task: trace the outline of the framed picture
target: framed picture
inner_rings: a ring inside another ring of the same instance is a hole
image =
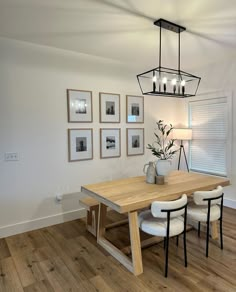
[[[93,159],[93,131],[90,127],[90,129],[83,128],[85,129],[68,129],[68,135],[69,161],[71,162],[75,161],[88,160]]]
[[[144,153],[144,129],[142,128],[127,128],[127,156],[138,155],[143,155]]]
[[[92,92],[90,91],[67,89],[67,98],[68,118],[68,122],[92,122],[93,117],[92,114]]]
[[[101,93],[100,91],[99,95],[100,109],[100,122],[103,123],[119,123],[120,121],[120,96],[119,94],[109,93]]]
[[[120,130],[119,128],[115,129],[109,129],[100,129],[100,156],[101,158],[105,158],[120,157],[121,142],[120,139]]]
[[[144,103],[143,96],[139,96],[127,95],[126,98],[126,109],[127,123],[144,123]]]

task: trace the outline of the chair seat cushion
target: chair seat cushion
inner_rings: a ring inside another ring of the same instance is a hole
[[[208,210],[207,206],[203,205],[197,205],[193,202],[188,203],[187,212],[188,219],[191,219],[197,221],[203,222],[207,222],[207,216]],[[210,221],[215,221],[219,219],[220,217],[220,207],[217,205],[212,205],[210,211]]]
[[[167,231],[167,220],[163,218],[159,218],[153,217],[153,216],[150,210],[142,211],[139,215],[139,225],[141,230],[149,234],[162,237],[166,237]],[[184,221],[182,216],[180,216],[172,219],[170,219],[170,224],[169,237],[174,236],[180,234],[184,231]]]

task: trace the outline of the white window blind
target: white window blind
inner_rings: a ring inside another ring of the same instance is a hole
[[[190,146],[190,170],[225,176],[227,175],[227,156],[226,158],[227,150],[227,132],[228,127],[227,122],[227,102],[226,98],[217,98],[213,100],[189,102],[190,126],[193,131],[193,137]]]

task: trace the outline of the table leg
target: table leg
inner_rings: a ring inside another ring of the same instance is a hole
[[[212,239],[217,240],[218,238],[218,232],[217,225],[218,221],[213,221],[211,224],[211,235]]]
[[[141,254],[140,239],[138,221],[137,212],[133,212],[129,213],[129,221],[130,235],[131,243],[132,257],[132,261],[121,251],[105,238],[106,216],[107,208],[104,204],[100,203],[99,207],[99,211],[97,239],[97,243],[101,246],[122,264],[131,272],[135,275],[139,275],[143,272],[142,259]]]
[[[103,204],[100,204],[99,208],[98,219],[97,236],[99,238],[103,238],[105,235],[106,217],[107,209],[107,206]]]
[[[140,234],[138,222],[138,216],[137,211],[133,212],[129,212],[129,223],[130,233],[131,247],[133,266],[133,273],[136,275],[143,273],[142,256],[141,251]]]
[[[87,220],[87,223],[86,221],[87,227],[88,230],[88,226],[92,226],[92,212],[87,210],[87,218],[86,216]]]

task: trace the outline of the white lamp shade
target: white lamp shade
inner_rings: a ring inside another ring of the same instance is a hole
[[[173,139],[180,140],[191,140],[192,138],[192,129],[188,128],[177,128],[173,129]]]

